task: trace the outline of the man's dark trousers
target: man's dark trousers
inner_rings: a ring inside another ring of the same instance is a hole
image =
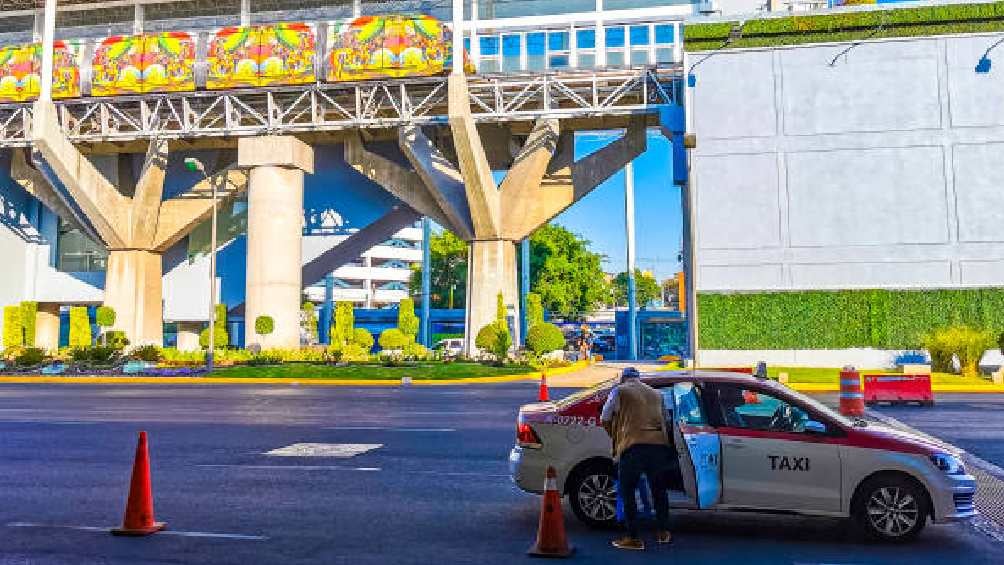
[[[677,456],[668,445],[637,444],[631,446],[622,453],[618,462],[619,495],[624,503],[625,525],[631,537],[638,538],[636,491],[641,475],[645,473],[649,482],[656,514],[657,528],[661,530],[668,530],[668,499],[667,472],[673,468]]]

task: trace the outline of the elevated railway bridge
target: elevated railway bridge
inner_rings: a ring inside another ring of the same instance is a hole
[[[353,257],[333,251],[304,266],[301,258],[304,175],[314,172],[313,146],[340,143],[346,163],[401,200],[389,215],[338,246],[359,253],[422,215],[440,224],[470,243],[466,318],[467,348],[472,349],[477,330],[494,319],[497,294],[518,309],[515,245],[645,151],[649,128],[657,128],[674,142],[674,181],[685,187],[687,164],[683,137],[686,130],[681,16],[673,7],[499,19],[464,19],[462,5],[442,24],[438,56],[425,51],[426,73],[367,69],[368,76],[336,74],[338,42],[359,19],[327,19],[321,7],[302,16],[318,18],[302,25],[314,50],[309,77],[254,86],[206,86],[219,64],[209,59],[223,32],[218,27],[202,29],[186,20],[191,70],[173,67],[181,83],[168,82],[166,88],[131,87],[108,96],[93,96],[107,64],[106,47],[122,38],[73,40],[72,30],[56,30],[48,12],[38,10],[43,70],[61,43],[79,63],[79,75],[62,74],[57,59],[57,89],[76,79],[70,97],[42,81],[39,98],[22,93],[22,99],[0,103],[0,149],[12,153],[11,178],[68,222],[109,250],[103,302],[117,311],[116,326],[135,344],[162,342],[162,254],[210,216],[214,204],[246,192],[248,202],[246,300],[243,308],[247,336],[254,336],[255,318],[267,314],[275,320],[275,332],[259,338],[262,347],[295,347],[299,345],[299,309],[303,287]],[[164,198],[167,161],[194,150],[218,149],[220,156],[203,181],[174,197]],[[93,162],[96,155],[118,154],[142,160],[139,175],[118,184]],[[99,4],[129,4],[135,7],[132,41],[147,45],[146,55],[163,53],[165,32],[145,33],[142,7],[153,0]],[[575,131],[619,130],[619,138],[587,157],[575,159]],[[275,20],[277,28],[292,14],[258,15],[254,27]],[[266,34],[252,26],[248,13],[233,28]],[[507,170],[500,185],[491,171]],[[461,29],[463,42],[453,42],[453,30]],[[390,19],[381,33],[393,33]]]

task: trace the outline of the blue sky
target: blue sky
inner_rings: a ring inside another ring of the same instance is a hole
[[[654,272],[658,280],[669,277],[679,270],[678,255],[681,247],[682,231],[682,217],[679,187],[672,183],[671,144],[659,133],[649,132],[647,151],[634,160],[637,262],[639,268]],[[620,272],[626,270],[626,256],[624,186],[624,172],[620,171],[584,198],[552,221],[565,227],[591,241],[591,248],[607,257],[603,268],[609,272]],[[578,159],[608,144],[614,138],[604,133],[584,133],[577,136],[576,149]]]

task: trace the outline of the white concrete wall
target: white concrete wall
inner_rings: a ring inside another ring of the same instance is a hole
[[[973,67],[996,35],[867,41],[829,65],[846,44],[724,51],[714,55],[698,66],[693,111],[698,142],[692,161],[697,203],[698,287],[700,291],[998,286],[1004,283],[1004,68],[979,76]]]
[[[820,367],[824,368],[841,367],[850,365],[860,369],[878,369],[893,368],[897,357],[908,352],[903,350],[886,350],[866,348],[855,348],[851,349],[817,350],[701,350],[699,364],[703,367],[739,367],[752,366],[762,360],[770,366],[797,367]]]

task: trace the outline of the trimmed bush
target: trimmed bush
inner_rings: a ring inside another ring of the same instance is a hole
[[[75,306],[70,308],[69,313],[69,347],[73,348],[88,347],[93,343],[91,327],[87,308],[83,306]]]
[[[3,345],[5,349],[11,349],[20,347],[24,345],[23,332],[23,328],[21,320],[22,310],[20,306],[14,305],[4,307],[3,320]]]
[[[111,306],[101,306],[96,309],[95,320],[97,325],[102,328],[107,328],[113,326],[116,321],[116,312]]]
[[[527,294],[527,310],[526,314],[528,327],[532,328],[535,325],[544,322],[544,312],[542,304],[542,300],[540,294],[531,292],[532,293]]]
[[[512,340],[511,335],[505,323],[497,320],[496,321],[486,325],[479,331],[476,337],[475,342],[476,347],[493,355],[498,363],[502,363],[508,357],[508,352],[512,345]]]
[[[886,349],[916,349],[922,347],[924,336],[937,329],[954,325],[965,325],[975,328],[985,328],[997,332],[1004,331],[1004,289],[912,290],[862,290],[735,293],[728,294],[704,293],[699,295],[700,347],[707,349],[835,349],[858,347],[872,347]]]
[[[526,341],[527,348],[538,355],[565,348],[565,338],[561,331],[556,325],[544,322],[540,322],[530,327],[527,334]]]
[[[336,301],[334,320],[330,333],[330,350],[337,350],[352,341],[354,334],[354,307],[352,302],[346,301]]]
[[[371,350],[374,344],[374,337],[369,331],[363,328],[355,328],[353,335],[352,344],[357,345],[367,352]]]
[[[358,343],[348,343],[340,350],[340,360],[344,362],[365,362],[370,360],[370,349],[372,346],[372,335],[370,335],[370,348],[366,348]],[[358,333],[359,329],[356,330]]]
[[[113,363],[119,355],[120,351],[110,346],[87,346],[85,347],[79,347],[71,349],[71,357],[75,362],[86,363],[92,363],[100,365],[108,365]]]
[[[310,300],[304,301],[301,307],[302,315],[302,325],[310,339],[310,343],[317,343],[318,339],[318,319],[315,306]]]
[[[143,345],[133,348],[129,353],[129,357],[136,360],[147,362],[159,362],[163,357],[163,353],[161,348],[155,345],[149,344],[151,345]]]
[[[218,349],[222,349],[229,346],[229,339],[228,332],[224,329],[222,327],[216,326],[214,340],[214,348]],[[207,349],[209,346],[209,328],[207,327],[200,332],[199,341],[200,345],[203,349]]]
[[[14,358],[15,365],[22,367],[28,367],[40,365],[45,360],[45,351],[39,348],[31,347],[26,347],[19,352]]]
[[[999,31],[1004,29],[1004,1],[984,4],[961,4],[836,13],[748,20],[742,28],[742,37],[730,43],[730,48],[765,47],[811,43],[851,41],[872,38],[904,37]],[[684,25],[685,47],[687,51],[699,51],[719,48],[729,35],[731,30],[739,22],[715,22]]]
[[[398,350],[403,349],[406,345],[412,341],[409,337],[400,330],[396,328],[389,328],[380,333],[378,343],[382,349],[391,350]]]
[[[406,335],[410,336],[413,341],[416,337],[419,330],[420,322],[419,318],[415,315],[414,302],[411,298],[405,298],[400,301],[398,311],[398,329]]]
[[[271,334],[274,330],[274,319],[270,316],[265,315],[256,317],[254,327],[257,334],[262,336]]]
[[[958,358],[962,376],[975,377],[979,372],[978,365],[983,353],[993,345],[993,334],[988,331],[978,330],[965,326],[953,326],[936,330],[925,336],[923,340],[924,346],[931,354],[933,370],[943,372],[953,372],[952,366],[953,356]]]
[[[21,321],[24,339],[24,346],[33,347],[36,342],[36,323],[38,307],[38,303],[34,301],[24,301],[20,303],[21,313]]]
[[[116,350],[121,351],[130,345],[130,342],[123,331],[116,331],[108,331],[103,334],[104,340],[104,344]]]

